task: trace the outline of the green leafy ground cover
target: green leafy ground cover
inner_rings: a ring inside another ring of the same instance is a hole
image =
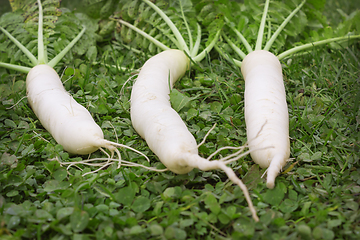
[[[279,176],[274,189],[267,189],[262,176],[264,170],[258,168],[248,156],[231,165],[238,175],[247,185],[260,220],[257,224],[252,219],[242,192],[227,179],[225,174],[220,171],[206,172],[195,170],[186,175],[177,175],[170,172],[157,173],[138,167],[122,167],[118,169],[115,164],[94,174],[81,175],[95,169],[81,165],[67,169],[55,161],[48,161],[57,156],[64,162],[79,160],[79,156],[69,156],[41,125],[24,98],[26,74],[0,68],[0,239],[282,239],[360,239],[360,170],[359,166],[360,134],[360,45],[356,42],[348,46],[344,44],[337,49],[317,47],[308,54],[282,61],[290,118],[291,155],[294,159],[289,164],[289,171]],[[134,72],[109,66],[115,64],[131,68],[138,68],[146,61],[147,57],[128,50],[124,46],[113,43],[107,33],[97,43],[96,49],[83,54],[69,55],[62,66],[57,67],[66,88],[78,102],[87,107],[96,121],[102,128],[107,139],[131,146],[147,154],[151,160],[150,164],[136,154],[126,150],[121,151],[123,159],[161,168],[161,164],[131,126],[129,108],[131,85],[135,79]],[[239,68],[221,57],[217,52],[213,51],[208,57],[186,74],[174,87],[180,92],[173,93],[172,102],[199,143],[213,124],[218,124],[198,151],[206,157],[222,146],[240,146],[246,142],[243,108],[244,83]],[[340,8],[349,14],[352,10],[351,5],[341,5],[336,1],[330,1],[325,13],[331,21],[338,22],[340,17],[335,9]],[[97,152],[90,157],[104,157],[103,153]],[[2,48],[1,59],[6,59]],[[5,41],[2,33],[0,43]]]

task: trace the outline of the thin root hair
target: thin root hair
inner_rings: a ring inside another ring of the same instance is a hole
[[[206,139],[214,128],[216,127],[216,122],[209,130],[206,134],[203,139],[197,146],[198,149],[202,144],[204,144],[206,140]]]
[[[66,79],[63,83],[64,84],[75,76],[75,73],[73,74]],[[60,78],[61,80],[65,72],[68,67],[65,67],[60,76],[59,76]]]
[[[90,158],[91,154],[89,154],[88,160],[84,160],[73,162],[62,162],[57,158],[51,159],[49,161],[56,160],[62,165],[60,166],[68,165],[67,170],[68,174],[70,174],[68,170],[70,167],[74,166],[83,172],[83,169],[77,165],[81,164],[94,167],[100,167],[93,171],[87,173],[82,176],[84,176],[91,173],[95,173],[99,171],[116,162],[118,163],[117,168],[120,168],[122,165],[127,166],[140,166],[152,170],[156,171],[155,169],[144,166],[140,164],[137,164],[123,160],[122,159],[121,154],[117,147],[122,147],[133,151],[137,153],[146,158],[147,161],[150,162],[150,159],[143,153],[133,148],[126,145],[113,142],[104,139],[104,147],[111,152],[110,154],[101,147],[98,148],[108,157],[104,158]],[[116,160],[114,157],[115,152],[118,157]],[[102,161],[100,162],[94,162],[96,161]]]
[[[23,99],[27,98],[27,96],[23,96],[25,97],[20,98],[20,100],[18,100],[15,104],[10,107],[9,107],[5,109],[9,110],[17,106]]]
[[[146,158],[147,161],[150,162],[150,159],[143,153],[129,146],[122,144],[113,142],[106,140],[105,141],[105,142],[111,145],[116,147],[120,147],[128,149],[133,151],[137,153]]]
[[[243,192],[249,207],[251,213],[254,220],[258,223],[259,219],[256,213],[256,211],[253,205],[250,195],[246,186],[236,175],[233,170],[233,169],[227,166],[226,166],[225,162],[219,161],[219,166],[226,174],[231,181],[238,185]]]
[[[262,175],[261,178],[265,178],[264,177],[266,174],[268,170],[268,168],[267,168]]]
[[[118,141],[118,136],[115,128],[111,122],[112,121],[107,121],[113,129],[115,135],[116,141],[117,143]]]
[[[230,180],[237,185],[238,185],[243,192],[249,207],[251,213],[254,220],[258,223],[259,219],[256,213],[256,211],[252,202],[251,199],[250,195],[246,186],[236,175],[232,168],[227,166],[225,162],[217,160],[209,161],[208,160],[197,155],[194,157],[199,161],[194,161],[194,167],[195,167],[203,171],[208,171],[218,169],[223,170]]]
[[[34,138],[37,137],[44,141],[48,143],[49,143],[51,142],[47,140],[41,136],[42,135],[38,133],[33,130],[32,132],[36,135],[32,138]]]
[[[252,152],[260,150],[268,149],[269,148],[273,148],[273,146],[269,146],[267,147],[258,148],[250,150],[249,150],[231,159],[226,160],[228,161],[223,161],[223,159],[219,159],[221,160],[226,164],[228,164],[234,161],[236,161]],[[239,152],[243,151],[241,150],[239,151],[237,152]]]
[[[231,146],[227,146],[217,149],[215,152],[208,156],[207,160],[209,160],[221,151],[227,149],[228,149],[236,150],[241,149],[235,153],[232,154],[226,157],[221,159],[223,161],[227,159],[237,155],[243,151],[247,146],[247,144],[243,145],[245,146],[235,147]]]
[[[101,167],[93,171],[89,172],[88,172],[82,175],[83,176],[93,173],[95,173],[109,166],[114,163],[118,162],[118,169],[122,166],[137,167],[141,167],[151,171],[162,172],[168,171],[168,169],[167,168],[163,169],[159,169],[151,167],[146,166],[141,164],[131,162],[124,160],[113,158],[95,158],[84,160],[72,162],[65,162],[61,161],[58,157],[56,157],[52,159],[49,159],[49,161],[55,161],[59,162],[61,166],[67,166],[66,170],[67,170],[70,175],[69,171],[70,167],[74,166],[80,170],[83,171],[83,169],[78,166],[80,164],[88,166],[97,167]]]
[[[267,123],[267,118],[263,124],[254,138],[255,140],[258,136],[259,138],[259,136],[262,131],[264,127]],[[248,138],[248,142],[252,141],[254,139],[249,140]]]
[[[137,77],[139,73],[137,73],[133,75],[128,78],[125,82],[121,88],[120,93],[120,95],[124,95],[124,90],[127,83],[131,81],[136,77]]]

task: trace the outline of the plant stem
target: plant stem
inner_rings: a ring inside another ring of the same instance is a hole
[[[216,45],[214,47],[220,54],[220,55],[230,62],[234,63],[237,66],[241,68],[241,66],[242,62],[236,59],[232,58],[224,53],[221,49],[221,48]]]
[[[201,41],[201,28],[199,24],[197,24],[197,37],[193,48],[191,49],[190,56],[196,56],[197,53],[199,49]]]
[[[38,64],[46,64],[47,62],[47,61],[44,49],[43,34],[43,9],[40,0],[37,0],[39,10],[38,29]]]
[[[257,40],[255,48],[255,50],[261,50],[261,47],[263,39],[264,29],[265,27],[267,14],[270,0],[266,0],[262,17],[258,33]]]
[[[3,67],[8,69],[15,70],[20,72],[27,73],[31,70],[31,68],[23,66],[12,64],[0,62],[0,67]]]
[[[250,53],[254,50],[252,48],[244,36],[231,24],[229,20],[225,17],[226,22],[227,20],[228,25],[235,33],[239,38],[240,40],[244,45],[248,52],[249,53]]]
[[[191,32],[188,24],[185,17],[183,9],[181,2],[182,1],[179,1],[181,14],[186,28],[188,33],[189,39],[189,46],[190,44],[189,49],[192,50],[193,48],[193,41]],[[190,55],[190,52],[189,53]]]
[[[292,11],[289,15],[278,28],[274,33],[270,39],[266,44],[264,48],[264,50],[266,50],[268,51],[271,47],[273,43],[284,28],[287,24],[293,17],[302,7],[305,4],[306,0],[304,0],[297,8]]]
[[[311,43],[306,44],[292,48],[278,55],[277,58],[280,60],[297,52],[311,48],[317,46],[322,45],[333,42],[340,41],[344,41],[357,38],[360,38],[360,35],[348,35],[350,36],[339,37],[322,40]]]
[[[268,29],[267,38],[266,42],[270,40],[269,39],[271,38],[271,21],[268,21]]]
[[[32,63],[34,67],[35,66],[39,63],[38,62],[35,56],[23,45],[16,39],[6,30],[4,28],[0,27],[0,30],[5,33],[4,34],[8,36],[11,41],[15,43],[19,48],[29,59]]]
[[[76,43],[79,40],[86,30],[86,28],[84,25],[83,28],[81,32],[65,47],[62,51],[51,60],[48,64],[50,67],[54,68],[54,67],[64,56]]]
[[[186,43],[181,34],[175,25],[167,15],[159,8],[154,4],[148,0],[142,0],[146,3],[151,7],[159,14],[169,27],[172,31],[176,38],[179,44],[180,48],[179,50],[182,50],[190,54],[189,48],[188,47]]]
[[[130,28],[140,34],[147,39],[163,50],[169,50],[170,48],[165,45],[145,32],[131,24],[127,22],[120,19],[113,19],[118,21],[122,24]]]
[[[236,46],[236,44],[231,41],[226,35],[227,34],[222,34],[223,37],[233,50],[243,59],[247,56],[246,55],[240,48]]]
[[[193,61],[198,62],[199,62],[203,59],[205,58],[206,54],[208,54],[215,45],[215,44],[218,40],[221,30],[219,30],[214,38],[206,48],[199,54],[193,58]]]

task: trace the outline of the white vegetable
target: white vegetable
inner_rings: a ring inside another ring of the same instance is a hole
[[[159,158],[169,170],[179,174],[187,173],[193,169],[186,160],[188,154],[197,154],[197,145],[195,140],[178,114],[170,105],[169,96],[170,92],[169,85],[170,80],[171,87],[187,70],[189,63],[187,56],[181,50],[167,50],[153,57],[144,64],[132,89],[131,98],[131,116],[132,124],[141,137],[146,140],[150,148]]]
[[[181,50],[171,50],[171,46],[166,46],[151,35],[131,24],[121,20],[118,20],[122,25],[130,28],[164,51],[149,59],[143,66],[133,87],[131,95],[131,105],[130,110],[132,123],[135,129],[146,141],[151,150],[157,155],[160,160],[167,168],[175,173],[182,174],[188,173],[195,168],[205,171],[217,169],[223,170],[231,180],[241,188],[247,201],[254,220],[259,221],[254,207],[246,187],[227,164],[237,160],[249,153],[247,152],[240,154],[246,147],[226,147],[217,150],[206,159],[198,156],[198,146],[202,144],[205,140],[197,146],[195,139],[189,131],[179,115],[171,106],[169,99],[170,90],[176,81],[185,73],[189,66],[189,61],[188,56],[195,62],[200,62],[211,50],[214,46],[220,34],[220,27],[216,32],[206,43],[206,47],[198,54],[202,41],[201,26],[192,19],[186,19],[183,9],[180,2],[179,14],[181,15],[187,30],[186,34],[188,41],[185,40],[177,27],[178,23],[174,24],[169,16],[152,2],[147,0],[142,0],[147,4],[163,19],[165,24],[159,24],[161,30],[165,25],[170,29],[173,35],[171,33],[163,35]],[[215,155],[224,148],[238,149],[238,151],[222,159],[210,161],[211,157]],[[193,42],[192,26],[196,26],[196,40]],[[188,20],[196,24],[189,24]],[[168,29],[162,32],[168,32]]]
[[[62,145],[64,149],[70,153],[77,154],[89,154],[101,148],[107,148],[111,153],[107,159],[109,163],[115,151],[118,155],[120,163],[121,159],[120,153],[116,147],[122,147],[130,149],[144,156],[142,153],[128,146],[112,142],[105,140],[102,130],[95,122],[86,108],[76,102],[64,88],[58,75],[53,68],[74,45],[81,37],[85,31],[85,28],[56,56],[49,62],[48,61],[43,40],[43,12],[40,0],[38,0],[39,13],[38,30],[38,59],[23,45],[18,41],[7,31],[0,26],[0,30],[6,34],[28,57],[34,66],[33,68],[4,63],[0,63],[0,66],[28,73],[26,80],[27,97],[31,107],[43,126],[50,132],[58,144]],[[104,166],[109,165],[106,162]]]
[[[62,145],[64,149],[70,153],[77,154],[88,154],[97,150],[101,147],[107,148],[113,151],[114,147],[104,139],[103,133],[101,129],[95,122],[87,109],[75,101],[71,95],[66,91],[58,75],[52,67],[43,64],[33,67],[27,76],[26,81],[27,96],[29,104],[45,129],[49,131],[58,144]]]
[[[270,22],[265,46],[262,48],[264,33],[269,18],[267,16],[270,0],[266,0],[258,32],[255,48],[254,50],[251,45],[242,34],[229,19],[225,18],[228,26],[242,43],[248,54],[236,45],[232,38],[228,37],[228,33],[223,33],[223,38],[233,50],[243,61],[232,58],[232,62],[241,67],[241,71],[245,80],[245,114],[246,128],[249,148],[252,159],[263,168],[267,168],[267,188],[273,188],[275,184],[275,179],[289,159],[290,155],[289,126],[289,121],[285,90],[282,75],[282,69],[279,60],[289,56],[297,52],[306,50],[313,47],[336,41],[342,41],[360,37],[360,35],[349,35],[317,41],[294,47],[275,56],[269,51],[276,39],[286,26],[305,4],[306,0],[301,1],[298,5],[283,21],[272,33],[274,27]],[[216,47],[225,59],[229,56],[223,52],[220,47]]]
[[[189,65],[189,61],[186,55],[180,50],[166,50],[149,59],[143,66],[133,87],[131,95],[131,117],[132,123],[135,129],[146,141],[149,147],[158,157],[163,164],[170,170],[179,174],[184,174],[190,172],[194,167],[204,171],[216,169],[222,169],[234,183],[240,186],[243,191],[254,219],[258,221],[255,210],[246,187],[237,177],[231,168],[227,167],[225,161],[219,160],[210,161],[198,155],[198,147],[195,139],[188,130],[185,124],[175,110],[171,108],[169,99],[170,89],[179,78],[184,75]]]
[[[285,166],[290,155],[289,126],[288,110],[287,106],[285,90],[283,81],[281,64],[276,56],[269,52],[264,50],[256,50],[247,55],[243,61],[241,67],[241,71],[245,80],[245,115],[246,127],[249,149],[271,147],[266,149],[254,151],[250,153],[253,160],[263,168],[267,168],[267,187],[273,188],[275,183],[275,179],[281,169]]]

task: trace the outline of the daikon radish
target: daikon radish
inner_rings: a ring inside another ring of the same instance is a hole
[[[245,81],[245,92],[244,96],[245,108],[245,118],[248,143],[252,159],[263,168],[267,168],[267,187],[272,189],[275,185],[275,179],[290,158],[289,121],[285,89],[282,74],[282,68],[279,60],[291,55],[297,52],[306,50],[312,47],[336,41],[342,41],[360,37],[360,35],[351,35],[321,40],[297,46],[281,53],[276,56],[269,51],[277,38],[285,27],[304,5],[306,1],[302,1],[283,21],[279,26],[274,27],[271,21],[267,22],[267,13],[269,8],[270,0],[265,0],[264,8],[254,50],[248,41],[229,19],[225,18],[230,31],[222,34],[223,38],[236,55],[242,59],[242,62],[232,57],[231,62],[241,67],[241,71]],[[245,47],[240,49],[231,38],[231,34],[239,40]],[[224,53],[220,46],[216,44],[216,49],[228,60],[228,55]],[[262,47],[266,25],[268,26],[265,46]],[[251,31],[246,31],[246,26],[243,31],[245,35],[251,33]],[[264,146],[269,148],[255,151],[255,148],[263,148]],[[236,11],[235,15],[242,17]],[[279,46],[284,46],[280,40]],[[242,51],[246,48],[247,54]],[[251,34],[248,38],[252,38]]]
[[[180,77],[184,75],[189,66],[190,60],[194,62],[200,62],[213,47],[218,39],[221,28],[215,28],[217,32],[209,37],[201,52],[201,39],[202,35],[200,25],[196,22],[196,18],[186,18],[187,13],[191,13],[190,5],[182,5],[183,1],[173,2],[173,4],[178,4],[178,8],[171,6],[175,11],[179,11],[177,16],[169,16],[153,3],[147,0],[142,0],[155,11],[165,24],[156,23],[164,34],[163,37],[168,39],[172,46],[167,46],[158,40],[159,34],[155,37],[141,29],[137,27],[140,23],[135,20],[135,26],[121,19],[116,20],[121,24],[122,28],[126,27],[137,33],[149,41],[163,51],[152,57],[143,65],[137,79],[132,88],[130,109],[132,125],[135,129],[146,141],[149,147],[157,156],[164,165],[171,171],[178,174],[185,174],[196,168],[205,171],[220,169],[224,171],[232,182],[238,185],[243,192],[254,220],[259,221],[248,191],[246,187],[227,164],[237,160],[249,153],[247,152],[242,153],[246,146],[234,147],[225,147],[217,150],[206,159],[198,155],[198,148],[202,143],[197,145],[196,141],[179,115],[171,106],[170,101],[170,91],[174,84]],[[230,149],[237,149],[238,151],[228,156],[218,160],[209,160],[216,154],[224,148]],[[178,19],[180,15],[186,30],[185,35],[181,33],[177,26],[172,21],[172,19]],[[196,39],[192,35],[194,26],[195,27]],[[146,18],[138,17],[139,21],[146,21]],[[176,47],[180,50],[171,49]],[[187,41],[182,37],[186,36]]]
[[[226,166],[229,162],[237,160],[244,155],[240,155],[232,159],[214,160],[210,161],[198,155],[198,147],[196,141],[177,112],[172,108],[169,100],[170,88],[180,77],[184,75],[189,66],[189,59],[181,50],[166,50],[149,59],[142,67],[137,79],[132,89],[130,110],[132,123],[134,128],[146,141],[149,147],[158,157],[163,164],[171,171],[178,174],[184,174],[189,172],[195,168],[205,171],[220,169],[224,171],[230,179],[241,188],[248,203],[250,210],[255,221],[259,220],[246,187],[233,171],[230,167]]]
[[[58,75],[53,68],[75,44],[85,32],[85,28],[56,56],[49,62],[48,61],[43,40],[43,19],[41,1],[37,0],[39,11],[38,34],[38,59],[8,32],[4,28],[0,28],[28,57],[35,67],[31,68],[5,63],[0,63],[0,67],[4,67],[28,73],[26,80],[26,90],[29,103],[31,107],[45,129],[49,131],[58,144],[62,145],[64,149],[70,153],[83,155],[92,153],[100,148],[107,148],[111,153],[111,159],[115,151],[118,155],[119,159],[121,158],[120,153],[116,147],[122,147],[130,149],[144,156],[148,159],[145,155],[134,149],[125,145],[112,142],[104,139],[103,133],[101,129],[96,123],[87,109],[75,101],[65,89]]]
[[[87,109],[75,101],[71,95],[66,91],[58,75],[53,68],[47,65],[44,64],[33,67],[27,76],[26,81],[27,96],[29,104],[45,129],[49,131],[58,144],[62,145],[64,149],[70,153],[77,154],[89,154],[103,147],[113,151],[115,147],[111,145],[110,141],[105,140],[102,130],[95,122]]]
[[[267,186],[273,189],[277,174],[286,163],[290,156],[289,125],[289,120],[288,113],[285,90],[283,81],[281,64],[275,55],[267,51],[261,50],[256,50],[247,55],[242,63],[241,71],[245,80],[245,115],[246,129],[249,147],[251,149],[272,146],[274,147],[261,150],[253,151],[250,154],[255,163],[259,164],[263,169],[268,167],[267,174]]]

